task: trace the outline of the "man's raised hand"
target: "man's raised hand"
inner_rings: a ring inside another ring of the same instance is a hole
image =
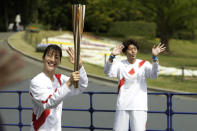
[[[161,53],[165,51],[166,47],[165,48],[164,44],[159,43],[159,45],[154,45],[152,49],[152,54],[153,56],[157,56]]]
[[[116,47],[112,50],[112,55],[117,56],[115,55],[120,55],[122,53],[122,49],[125,47],[122,45],[120,45]]]

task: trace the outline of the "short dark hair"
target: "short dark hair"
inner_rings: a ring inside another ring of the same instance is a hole
[[[61,60],[62,54],[62,50],[58,45],[54,45],[52,44],[48,46],[47,46],[45,50],[44,51],[42,58],[44,59],[46,55],[50,50],[55,50],[53,51],[59,52],[60,56],[60,62]]]
[[[122,45],[124,45],[124,49],[123,47],[122,51],[124,54],[127,50],[129,45],[133,45],[136,46],[136,47],[139,51],[139,47],[138,42],[133,39],[129,39],[124,41],[123,41]]]

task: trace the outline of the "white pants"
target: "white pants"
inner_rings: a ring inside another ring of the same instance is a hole
[[[130,127],[131,131],[145,131],[146,129],[147,115],[147,111],[143,111],[129,110],[116,110],[115,117],[114,126],[113,131],[128,131],[129,129],[129,121],[130,123]]]

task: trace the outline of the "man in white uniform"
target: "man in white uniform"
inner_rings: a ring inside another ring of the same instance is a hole
[[[31,131],[61,131],[61,117],[62,113],[63,99],[69,96],[75,95],[80,93],[85,90],[88,85],[88,80],[87,75],[83,66],[82,67],[82,63],[81,59],[79,63],[80,67],[80,70],[72,73],[70,77],[68,77],[62,74],[55,74],[55,71],[58,65],[60,64],[62,55],[62,51],[60,47],[56,45],[49,45],[45,50],[43,56],[43,61],[44,65],[43,68],[43,72],[42,72],[36,76],[31,80],[29,93],[30,93],[32,99],[33,109],[32,120]],[[68,48],[67,52],[70,56],[72,58],[71,63],[74,63],[74,52],[72,48]],[[79,81],[79,88],[74,88],[73,84],[77,81]]]
[[[165,49],[164,45],[159,44],[158,46],[154,46],[152,49],[152,55],[153,61],[152,65],[147,61],[138,59],[136,58],[139,48],[138,43],[134,40],[130,39],[125,41],[121,45],[113,49],[113,50],[104,68],[104,73],[110,77],[117,77],[119,81],[118,91],[117,104],[115,116],[114,127],[114,131],[128,131],[129,127],[129,122],[130,124],[131,131],[146,131],[147,113],[147,87],[146,78],[150,78],[153,79],[157,78],[158,74],[158,60],[157,56],[162,52],[166,50]],[[126,55],[127,59],[119,61],[115,61],[114,59],[116,55],[120,55],[122,52]]]

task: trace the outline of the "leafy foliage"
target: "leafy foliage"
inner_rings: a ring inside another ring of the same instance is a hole
[[[196,16],[197,14],[195,13],[197,8],[193,5],[196,5],[197,3],[195,0],[187,1],[189,0],[140,0],[138,1],[142,6],[139,7],[139,8],[143,13],[147,21],[148,20],[153,21],[156,23],[157,27],[157,33],[159,37],[160,35],[161,40],[165,45],[166,43],[167,50],[169,50],[169,46],[168,43],[169,39],[173,36],[173,33],[175,33],[180,30],[188,30],[192,32],[196,27],[196,25],[192,24],[195,20],[196,22]]]
[[[128,21],[130,22],[124,21],[119,21],[121,22],[116,22],[112,24],[110,29],[109,31],[109,35],[114,36],[119,36],[126,37],[132,35],[140,36],[144,36],[154,38],[156,35],[156,25],[154,23],[150,23],[142,21]]]
[[[156,35],[161,38],[161,42],[165,43],[169,51],[169,47],[168,42],[172,37],[186,39],[195,39],[195,31],[197,27],[197,0],[120,0],[56,0],[3,0],[1,5],[0,12],[2,17],[0,19],[0,30],[4,30],[8,27],[8,23],[15,21],[15,17],[17,14],[21,14],[22,24],[26,26],[31,23],[42,24],[48,27],[48,29],[57,29],[72,30],[72,4],[78,4],[76,3],[86,4],[85,27],[85,32],[107,33],[113,23],[118,22],[143,21],[151,23],[155,23],[157,28]],[[136,36],[140,33],[136,32]]]

